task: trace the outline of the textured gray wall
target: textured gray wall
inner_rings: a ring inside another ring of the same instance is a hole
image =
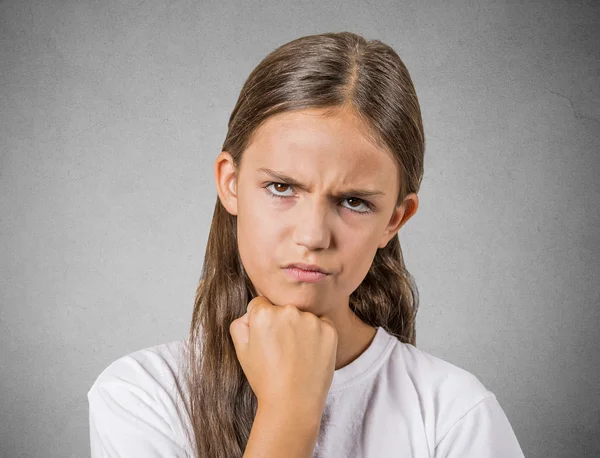
[[[418,211],[400,234],[408,268],[416,278],[421,294],[417,346],[475,373],[498,396],[528,457],[586,457],[600,454],[598,325],[600,321],[599,153],[600,149],[599,2],[490,2],[473,0],[428,2],[325,1],[309,4],[269,1],[259,3],[179,1],[9,1],[0,2],[0,351],[0,453],[2,457],[81,457],[89,454],[86,392],[99,372],[116,358],[137,349],[185,337],[216,195],[212,166],[225,134],[228,117],[245,77],[268,52],[293,38],[319,32],[349,30],[393,45],[410,70],[422,105],[427,140],[426,167]]]

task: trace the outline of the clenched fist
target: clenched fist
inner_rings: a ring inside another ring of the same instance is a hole
[[[317,411],[321,414],[325,404],[326,397],[332,382],[335,365],[338,339],[336,330],[330,319],[299,310],[292,305],[275,306],[264,296],[257,296],[249,302],[246,314],[230,323],[230,331],[239,362],[260,405]]]

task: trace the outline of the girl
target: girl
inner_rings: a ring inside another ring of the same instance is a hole
[[[345,32],[308,36],[288,42],[268,55],[250,74],[233,109],[223,147],[213,166],[218,194],[193,312],[189,339],[139,350],[112,363],[98,377],[88,393],[92,457],[195,457],[199,458],[268,457],[395,457],[478,458],[523,457],[518,441],[496,397],[473,374],[416,348],[415,318],[418,307],[417,289],[405,266],[397,232],[418,209],[417,193],[422,179],[425,142],[419,104],[409,73],[396,52],[380,41]]]

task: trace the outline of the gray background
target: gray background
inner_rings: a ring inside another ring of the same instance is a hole
[[[348,30],[385,41],[397,51],[411,72],[422,107],[427,145],[419,211],[400,232],[408,269],[415,277],[421,294],[417,346],[474,373],[499,398],[527,457],[591,457],[600,451],[598,326],[600,293],[599,180],[600,115],[599,2],[489,2],[482,1],[426,2],[324,1],[300,4],[291,2],[107,1],[13,1],[0,2],[0,269],[0,453],[2,457],[80,457],[89,455],[87,390],[103,368],[126,352],[186,337],[216,194],[212,167],[225,135],[228,117],[246,76],[269,51],[292,39],[313,33]]]

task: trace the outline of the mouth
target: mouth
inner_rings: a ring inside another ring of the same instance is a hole
[[[324,268],[314,264],[296,263],[292,263],[284,267],[287,269],[297,269],[301,271],[307,272],[320,273],[326,275],[328,275],[330,272]]]
[[[298,282],[309,283],[316,283],[328,277],[328,274],[318,271],[312,270],[305,270],[301,268],[296,267],[292,265],[285,268],[286,275],[291,279]]]

